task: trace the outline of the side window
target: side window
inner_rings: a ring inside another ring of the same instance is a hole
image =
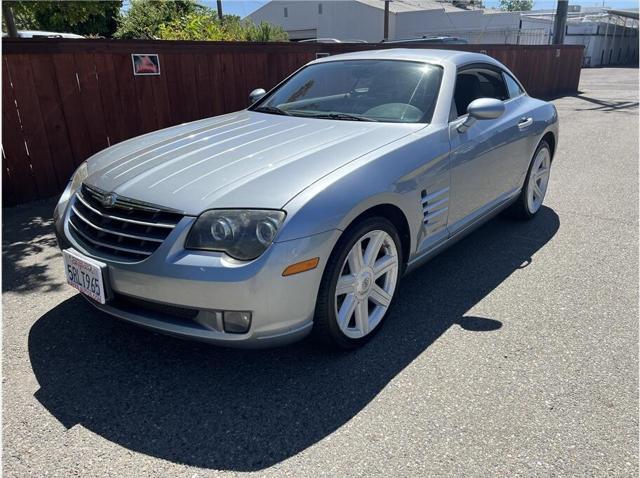
[[[493,98],[501,100],[505,100],[509,98],[508,90],[501,74],[493,69],[477,68],[472,68],[461,71],[457,76],[454,97],[454,102],[457,110],[458,116],[466,115],[468,106],[473,100],[480,98]]]
[[[503,76],[507,87],[510,98],[514,98],[524,93],[524,92],[515,80],[508,74],[503,72]]]
[[[488,98],[493,98],[501,100],[505,100],[509,98],[506,86],[501,74],[492,70],[478,70],[478,75],[480,79],[480,83],[481,97]]]

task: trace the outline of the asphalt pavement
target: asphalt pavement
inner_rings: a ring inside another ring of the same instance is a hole
[[[3,210],[3,471],[5,477],[136,476],[204,477],[249,472],[262,476],[638,476],[638,69],[621,68],[583,70],[579,95],[554,100],[560,113],[561,135],[544,209],[532,222],[516,222],[498,217],[402,281],[396,308],[379,334],[364,348],[352,353],[329,352],[311,342],[265,351],[229,350],[162,336],[116,321],[98,313],[65,284],[61,260],[51,230],[52,201]]]

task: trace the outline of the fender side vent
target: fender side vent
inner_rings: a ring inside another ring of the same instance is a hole
[[[447,217],[449,193],[449,187],[448,187],[432,192],[425,190],[422,191],[421,196],[421,200],[423,211],[424,223],[430,225],[442,222]]]

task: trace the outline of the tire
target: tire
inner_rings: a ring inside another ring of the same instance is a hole
[[[369,341],[380,329],[393,303],[402,271],[403,260],[401,243],[397,230],[390,221],[382,217],[370,217],[356,223],[349,227],[342,235],[335,246],[325,269],[318,293],[315,312],[313,333],[316,338],[336,348],[349,350],[359,347]],[[357,274],[352,274],[352,263],[356,272],[358,264],[356,243],[362,252],[362,266]],[[347,292],[337,294],[339,281],[341,290]],[[379,242],[379,252],[374,252]]]
[[[508,210],[511,216],[518,219],[527,220],[531,219],[537,214],[541,207],[548,185],[552,155],[550,145],[544,140],[542,140],[536,150],[530,163],[523,187],[518,198]],[[538,175],[537,184],[538,188],[536,191],[532,178],[533,174]],[[542,177],[542,171],[539,167],[542,163],[546,169]]]

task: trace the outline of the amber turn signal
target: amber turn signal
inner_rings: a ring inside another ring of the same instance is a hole
[[[282,274],[284,276],[288,276],[304,272],[310,270],[315,269],[319,262],[319,257],[315,258],[296,263],[286,267]]]

